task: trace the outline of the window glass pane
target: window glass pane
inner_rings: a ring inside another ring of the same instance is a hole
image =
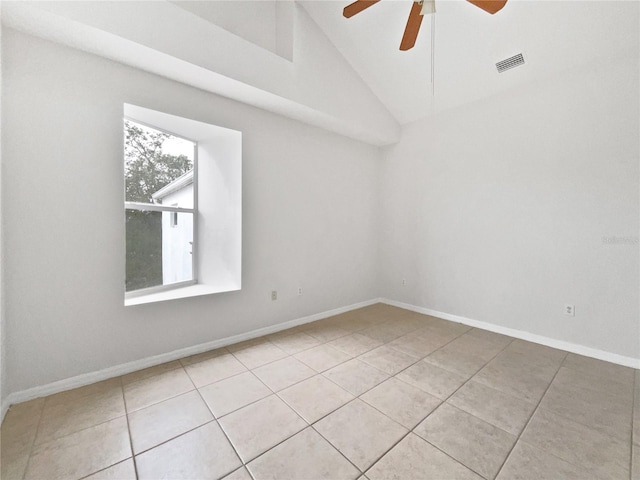
[[[125,202],[131,202],[193,209],[195,205],[194,196],[194,168],[196,144],[168,133],[125,119],[124,124],[124,160]],[[192,269],[193,263],[192,243],[193,239],[193,213],[153,211],[140,211],[125,203],[126,227],[126,292],[194,280]]]
[[[193,187],[194,143],[155,129],[131,121],[124,120],[124,137],[125,149],[124,165],[125,173],[125,201],[164,204],[176,204],[181,207],[193,208]],[[178,195],[177,199],[169,197]]]
[[[188,281],[193,279],[192,265],[193,239],[193,214],[189,213],[160,212],[126,209],[126,291],[130,291]],[[174,218],[178,223],[173,224]]]
[[[156,286],[163,285],[162,258],[162,212],[142,211],[126,209],[126,291],[129,291]]]
[[[168,284],[192,280],[193,278],[192,265],[193,243],[193,214],[187,213],[161,212],[162,216],[162,272],[163,284]],[[172,220],[176,220],[175,226]]]

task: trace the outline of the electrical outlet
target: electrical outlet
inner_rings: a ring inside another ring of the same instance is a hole
[[[303,294],[302,289],[302,287],[298,287],[297,293],[299,297],[300,296]]]
[[[402,286],[406,286],[406,279],[402,279]]]
[[[277,290],[276,292],[275,290],[271,292],[271,300],[273,301],[277,300]]]
[[[570,304],[566,304],[564,308],[564,314],[568,316],[575,316],[575,306]]]

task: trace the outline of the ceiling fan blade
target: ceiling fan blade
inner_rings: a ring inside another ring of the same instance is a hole
[[[466,0],[469,2],[487,12],[491,14],[495,14],[504,7],[508,0]]]
[[[350,4],[343,9],[343,17],[349,18],[353,16],[371,6],[380,0],[357,0]]]
[[[401,43],[400,50],[405,51],[411,49],[415,44],[420,27],[423,17],[421,13],[422,7],[419,2],[413,2],[412,6]]]

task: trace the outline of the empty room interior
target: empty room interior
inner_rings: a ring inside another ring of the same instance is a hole
[[[1,480],[312,479],[640,480],[640,1],[489,0],[5,1],[0,1],[1,30],[0,297]]]

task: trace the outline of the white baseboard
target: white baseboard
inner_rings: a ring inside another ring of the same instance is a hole
[[[540,344],[554,348],[605,361],[637,369],[640,369],[640,359],[631,357],[624,356],[609,352],[544,336],[493,324],[447,313],[383,298],[379,301],[390,305],[447,320],[485,330]]]
[[[367,301],[303,317],[282,323],[258,329],[248,332],[224,338],[154,356],[118,365],[97,371],[79,375],[44,385],[9,394],[2,403],[0,423],[10,405],[80,387],[178,359],[270,334],[315,321],[381,302],[383,299],[373,299]]]
[[[381,302],[398,307],[474,327],[590,357],[633,368],[640,369],[640,359],[624,356],[601,350],[497,325],[384,298],[379,298],[327,311],[225,338],[130,362],[101,370],[80,375],[48,384],[9,394],[1,404],[0,423],[10,405],[76,388],[146,368],[247,340],[266,335]]]

